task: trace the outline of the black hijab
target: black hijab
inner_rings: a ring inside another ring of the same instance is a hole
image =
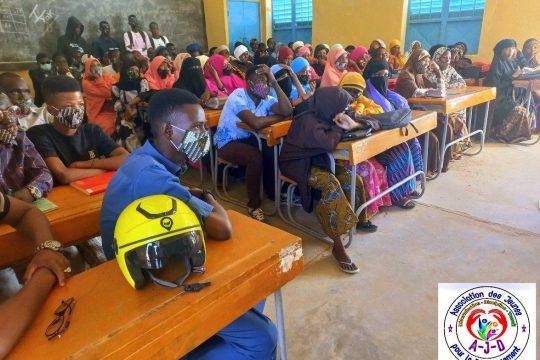
[[[344,111],[353,99],[347,91],[342,88],[334,86],[329,87],[325,87],[317,89],[312,97],[310,97],[309,108],[308,112],[315,114],[319,121],[329,125],[334,125],[333,120],[336,115]]]
[[[200,60],[194,57],[189,57],[184,60],[181,67],[179,79],[175,83],[172,87],[184,89],[191,92],[195,95],[200,98],[205,91],[206,90],[206,86],[204,78],[203,71]]]
[[[509,86],[511,87],[512,74],[517,70],[517,63],[511,58],[506,58],[502,53],[505,48],[516,47],[516,41],[512,39],[505,39],[498,42],[494,48],[494,55],[490,69],[484,83],[488,86],[493,86],[497,87],[497,95],[503,95],[503,89]],[[504,91],[505,94],[508,91]]]
[[[134,80],[130,80],[128,74],[129,69],[134,66],[139,67],[138,63],[133,60],[128,60],[123,62],[120,72],[120,76],[117,86],[120,90],[128,91],[137,90],[139,93],[141,88],[140,86],[141,80],[140,76]]]
[[[289,97],[291,93],[292,89],[292,80],[291,76],[287,70],[286,69],[282,69],[278,71],[274,74],[274,75],[280,87],[283,91],[287,97]],[[279,78],[284,77],[281,79]]]
[[[364,72],[364,78],[369,81],[378,92],[386,98],[387,97],[388,83],[388,78],[379,76],[372,76],[383,69],[390,70],[389,65],[387,61],[383,59],[373,58],[366,65]]]

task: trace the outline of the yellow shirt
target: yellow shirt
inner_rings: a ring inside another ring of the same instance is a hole
[[[377,104],[372,100],[362,95],[358,99],[354,101],[351,105],[354,111],[360,115],[369,115],[385,113],[384,112],[383,108]]]

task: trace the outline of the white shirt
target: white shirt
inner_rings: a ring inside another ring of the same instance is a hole
[[[117,73],[113,68],[112,64],[110,65],[106,65],[108,66],[103,67],[103,74],[105,74],[113,76],[117,74]]]
[[[38,108],[32,108],[30,114],[25,117],[18,119],[19,126],[26,131],[33,126],[51,123],[53,119],[49,115],[47,109],[47,105],[44,103],[42,107]]]
[[[159,38],[157,39],[151,37],[151,41],[153,41],[154,45],[154,49],[156,49],[160,47],[161,46],[165,47],[168,42],[169,44],[169,41],[167,37],[163,35]],[[163,37],[164,40],[165,38],[165,41],[163,41],[161,37]]]

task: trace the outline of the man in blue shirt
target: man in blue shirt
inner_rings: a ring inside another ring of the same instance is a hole
[[[186,203],[201,219],[209,238],[219,240],[227,240],[231,235],[231,224],[225,209],[216,201],[212,194],[195,188],[189,189],[180,184],[179,177],[187,168],[187,161],[193,148],[186,143],[192,135],[197,136],[206,131],[204,127],[205,117],[199,99],[188,91],[177,89],[159,91],[151,99],[148,110],[148,116],[151,128],[151,139],[129,156],[117,172],[108,186],[103,202],[100,221],[104,251],[108,259],[113,259],[115,255],[112,247],[114,230],[117,218],[125,207],[135,200],[149,195],[164,194],[175,196]],[[228,359],[275,359],[276,343],[276,329],[270,320],[262,314],[263,302],[240,317],[190,353],[184,358],[209,360]]]

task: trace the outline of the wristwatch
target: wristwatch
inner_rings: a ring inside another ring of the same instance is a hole
[[[59,242],[55,240],[48,240],[36,247],[36,252],[40,251],[44,249],[47,249],[58,252],[59,251],[62,249],[62,244]]]
[[[27,188],[29,191],[32,197],[36,200],[40,199],[42,197],[42,193],[39,189],[39,188],[29,185],[28,184]]]

